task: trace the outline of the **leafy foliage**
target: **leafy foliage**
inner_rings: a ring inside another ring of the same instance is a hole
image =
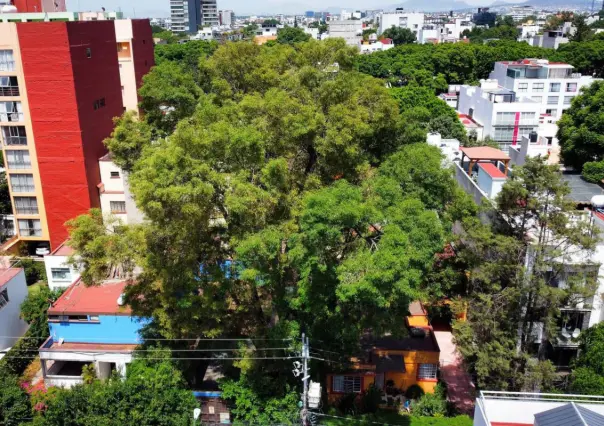
[[[0,424],[8,426],[16,426],[23,423],[31,417],[31,410],[28,397],[25,391],[20,385],[18,380],[14,375],[7,374],[3,371],[0,375]]]
[[[582,332],[580,336],[580,348],[579,355],[575,363],[575,368],[571,376],[571,380],[570,391],[582,394],[599,395],[604,394],[604,360],[601,355],[604,348],[604,323],[600,323]]]
[[[287,26],[278,30],[277,37],[277,42],[281,44],[292,44],[304,42],[308,41],[310,38],[310,34],[307,34],[302,28],[294,27],[289,27]]]
[[[414,33],[408,28],[398,27],[393,26],[385,30],[382,35],[383,37],[392,39],[395,45],[400,45],[413,43],[416,41],[416,37]]]
[[[41,281],[46,282],[47,280],[46,271],[44,263],[27,258],[22,258],[19,263],[19,264],[24,270],[27,286],[32,285]]]
[[[599,161],[597,162],[590,162],[584,163],[582,172],[582,176],[586,181],[599,184],[604,180],[604,161]]]
[[[423,390],[419,385],[415,384],[413,384],[406,389],[405,393],[405,397],[408,399],[417,400],[419,399],[425,394]]]
[[[598,81],[583,89],[581,94],[575,97],[570,108],[565,111],[558,123],[558,136],[560,143],[562,159],[565,165],[581,170],[584,164],[588,162],[597,162],[604,159],[604,134],[602,130],[604,126],[604,119],[601,114],[604,107],[604,82]]]
[[[437,386],[434,393],[423,394],[420,398],[412,403],[411,408],[414,416],[443,417],[447,414],[447,402],[444,393],[444,391],[441,386]]]

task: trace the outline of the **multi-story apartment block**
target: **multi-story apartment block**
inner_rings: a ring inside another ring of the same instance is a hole
[[[111,161],[110,153],[99,159],[99,165],[101,176],[101,183],[99,186],[99,191],[101,203],[101,209],[103,213],[110,213],[116,217],[123,223],[141,223],[144,217],[142,213],[137,207],[129,188],[128,179],[127,174]]]
[[[219,24],[225,26],[231,26],[235,24],[235,14],[233,10],[223,10],[219,11]]]
[[[202,27],[214,27],[220,25],[220,21],[218,13],[217,2],[216,0],[199,0],[201,3],[201,23]]]
[[[539,126],[540,110],[540,104],[529,98],[518,96],[514,91],[500,86],[496,80],[482,80],[480,87],[461,85],[458,103],[458,112],[470,118],[481,126],[483,131],[483,137],[489,136],[495,140],[505,152],[510,146],[515,145],[520,141],[523,135],[528,135],[532,132],[537,132]]]
[[[515,22],[519,22],[531,16],[535,16],[535,9],[530,6],[511,6],[506,16],[511,16]]]
[[[66,12],[66,0],[13,0],[12,3],[16,8],[18,12],[23,13],[34,13],[57,12]]]
[[[85,22],[0,23],[0,135],[5,155],[5,164],[16,223],[17,238],[5,250],[25,242],[32,250],[34,246],[58,247],[67,237],[65,222],[100,205],[98,186],[100,182],[99,158],[107,153],[103,141],[113,130],[113,118],[122,115],[124,108],[124,99],[133,97],[143,75],[153,63],[153,45],[150,28],[147,32],[139,27],[149,26],[148,20],[119,22],[117,30],[130,24],[133,34],[117,44],[115,20]],[[133,56],[135,83],[121,81],[118,51],[125,43]],[[134,93],[126,96],[126,90]]]
[[[171,24],[171,30],[174,32],[181,32],[196,33],[202,24],[201,19],[201,7],[200,0],[170,0]]]
[[[18,263],[11,265],[2,258],[0,269],[0,359],[3,357],[5,352],[17,342],[18,338],[26,332],[28,325],[20,316],[20,306],[28,295],[24,270],[18,267]]]
[[[111,20],[122,19],[124,13],[113,11],[87,12],[68,12],[64,11],[54,12],[30,12],[22,13],[6,11],[3,8],[0,12],[0,22],[45,22],[86,21]]]
[[[329,37],[334,38],[343,38],[349,46],[358,46],[362,39],[362,31],[363,27],[362,21],[358,20],[341,20],[339,21],[329,21],[328,26]]]
[[[406,12],[401,9],[398,9],[393,12],[384,12],[379,15],[379,27],[378,34],[382,34],[386,30],[393,26],[397,27],[406,28],[412,31],[417,36],[424,24],[425,17],[423,13],[410,12]]]
[[[499,85],[514,92],[519,96],[530,98],[540,106],[540,113],[549,115],[556,119],[560,117],[563,111],[569,108],[574,97],[578,95],[581,88],[591,84],[595,79],[591,76],[584,76],[579,73],[573,72],[574,67],[568,64],[553,62],[543,59],[526,59],[516,62],[496,62],[489,78],[497,80]]]

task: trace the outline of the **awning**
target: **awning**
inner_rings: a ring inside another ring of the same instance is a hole
[[[405,366],[404,359],[402,355],[388,355],[386,356],[379,357],[376,363],[376,373],[395,372],[406,372]]]

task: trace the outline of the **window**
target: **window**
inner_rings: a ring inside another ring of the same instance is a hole
[[[89,319],[90,321],[99,322],[99,316],[90,316]]]
[[[7,289],[4,289],[4,290],[0,292],[0,309],[7,305],[9,301],[8,293]]]
[[[572,99],[575,97],[571,96],[565,96],[563,102],[564,105],[570,105],[572,101]]]
[[[522,112],[521,115],[520,121],[519,125],[531,125],[535,124],[536,118],[536,113],[534,112]]]
[[[51,272],[52,278],[55,281],[64,281],[71,282],[71,276],[70,269],[68,268],[51,268]]]
[[[558,104],[559,100],[559,96],[548,96],[547,104],[551,104],[549,105],[555,104],[553,105]]]
[[[500,128],[495,128],[494,135],[494,140],[499,142],[500,141],[513,141],[513,139],[514,127],[498,127]]]
[[[546,114],[548,114],[553,117],[557,117],[557,109],[546,109]]]
[[[110,176],[113,180],[115,178],[119,178],[120,176],[119,171],[112,171],[110,172]]]
[[[92,54],[91,56],[91,48],[86,48],[86,56],[87,58],[91,58]]]
[[[34,182],[32,174],[11,174],[10,177],[11,188],[13,192],[21,192],[25,193],[30,192],[34,192],[35,190]]]
[[[533,88],[533,92],[543,92],[544,90],[544,83],[533,83],[532,88]]]
[[[22,106],[21,102],[15,101],[8,102],[0,102],[0,122],[18,122],[23,121],[23,113]]]
[[[577,83],[567,83],[566,86],[566,92],[576,92],[577,90]]]
[[[121,91],[124,92],[124,86],[122,85],[121,87]]]
[[[498,112],[497,111],[495,124],[498,125],[513,125],[515,122],[516,113],[514,112]]]
[[[437,375],[437,365],[435,364],[420,364],[419,366],[418,375],[418,379],[436,379]]]
[[[126,213],[126,205],[125,201],[110,201],[110,209],[112,213]]]
[[[23,236],[42,236],[42,232],[41,227],[40,220],[34,219],[19,219],[18,222],[19,229],[19,233]]]
[[[36,197],[14,197],[14,203],[15,209],[17,214],[35,215],[39,214]]]
[[[543,99],[543,97],[541,96],[533,96],[531,99],[536,102],[541,103],[542,103]]]
[[[528,90],[528,83],[519,83],[518,86],[518,92],[527,92]]]
[[[19,96],[19,89],[18,84],[17,77],[11,77],[8,76],[4,77],[0,77],[0,96]]]
[[[333,376],[333,380],[332,387],[334,392],[347,393],[361,393],[361,376]]]
[[[0,50],[0,71],[14,71],[15,69],[15,64],[12,50]]]
[[[97,110],[103,107],[105,107],[105,98],[103,98],[96,100],[94,103],[94,110]]]
[[[27,169],[31,168],[31,162],[29,152],[25,150],[5,150],[6,155],[8,167],[10,169]]]
[[[2,137],[6,146],[16,145],[20,145],[22,146],[27,145],[26,131],[24,126],[3,126],[2,129]]]
[[[561,84],[559,83],[550,83],[550,92],[560,92],[560,88]]]

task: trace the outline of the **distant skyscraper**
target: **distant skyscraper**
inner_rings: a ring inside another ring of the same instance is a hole
[[[201,19],[201,7],[200,0],[170,0],[172,31],[177,32],[183,32],[196,33],[202,24]]]
[[[202,27],[209,27],[216,26],[220,25],[216,0],[195,0],[200,1],[201,7],[201,23]]]
[[[305,14],[306,18],[313,18],[315,13],[313,12],[315,11],[306,11]]]
[[[221,10],[220,12],[219,10],[219,15],[220,25],[228,26],[232,26],[235,22],[235,15],[234,11],[230,10]]]

